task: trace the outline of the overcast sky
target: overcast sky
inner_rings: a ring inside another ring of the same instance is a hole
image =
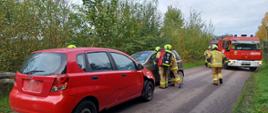
[[[158,9],[162,15],[166,12],[168,6],[172,5],[174,7],[181,9],[183,16],[187,19],[191,10],[194,10],[201,13],[203,20],[207,22],[211,22],[214,26],[214,33],[215,35],[230,34],[255,34],[259,25],[261,21],[264,16],[265,12],[268,12],[268,0],[159,0]],[[76,3],[81,4],[81,0],[74,0]]]

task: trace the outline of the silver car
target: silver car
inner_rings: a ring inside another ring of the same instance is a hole
[[[151,70],[154,75],[156,83],[159,84],[160,80],[160,76],[159,75],[157,66],[154,62],[156,59],[156,52],[154,51],[141,51],[136,53],[130,56],[134,57],[133,58],[139,62],[145,67],[150,70]],[[182,60],[179,54],[174,50],[172,52],[175,54],[177,63],[178,65],[178,74],[183,76],[184,77],[183,61]],[[172,75],[171,76],[172,78]]]

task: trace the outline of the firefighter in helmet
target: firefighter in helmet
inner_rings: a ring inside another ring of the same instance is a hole
[[[204,52],[205,62],[205,66],[208,67],[210,67],[208,65],[210,61],[209,61],[208,57],[210,54],[211,50],[211,46],[208,46],[207,50]]]
[[[153,72],[154,74],[158,74],[159,73],[158,64],[157,66],[158,61],[157,57],[156,59],[157,53],[158,55],[161,49],[162,48],[158,46],[156,47],[155,47],[153,56],[154,56],[155,59],[153,61]],[[157,78],[158,79],[159,79],[158,75]]]
[[[175,55],[171,52],[172,46],[170,44],[166,44],[164,47],[164,49],[161,49],[159,53],[157,55],[158,62],[158,66],[160,78],[160,88],[167,88],[168,86],[168,77],[170,74],[168,73],[172,72],[174,76],[174,79],[172,80],[174,84],[174,86],[179,86],[182,80],[178,74],[177,71],[178,71],[178,67],[176,61]]]
[[[208,55],[210,56],[208,56],[211,61],[209,65],[211,66],[213,74],[213,84],[216,85],[222,84],[223,82],[222,72],[223,62],[225,58],[224,54],[217,50],[218,48],[218,46],[216,45],[212,45],[212,49],[211,54]]]

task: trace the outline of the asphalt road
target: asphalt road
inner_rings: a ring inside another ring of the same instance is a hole
[[[241,69],[227,70],[223,70],[223,78],[224,84],[220,86],[216,86],[212,85],[212,75],[211,69],[203,67],[194,68],[185,70],[184,88],[180,89],[174,87],[170,87],[167,89],[162,89],[156,88],[153,100],[149,102],[141,102],[137,99],[130,101],[110,109],[102,112],[105,113],[230,113],[234,104],[239,96],[242,88],[243,88],[244,83],[248,78],[250,76],[251,72]]]

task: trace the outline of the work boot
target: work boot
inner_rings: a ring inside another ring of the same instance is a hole
[[[218,86],[220,84],[216,83],[212,83],[213,85]]]
[[[223,84],[223,79],[221,77],[219,80],[220,84]]]
[[[219,84],[219,80],[213,80],[213,83],[211,84],[218,86]]]
[[[178,88],[183,88],[183,83],[180,83],[178,86]]]

